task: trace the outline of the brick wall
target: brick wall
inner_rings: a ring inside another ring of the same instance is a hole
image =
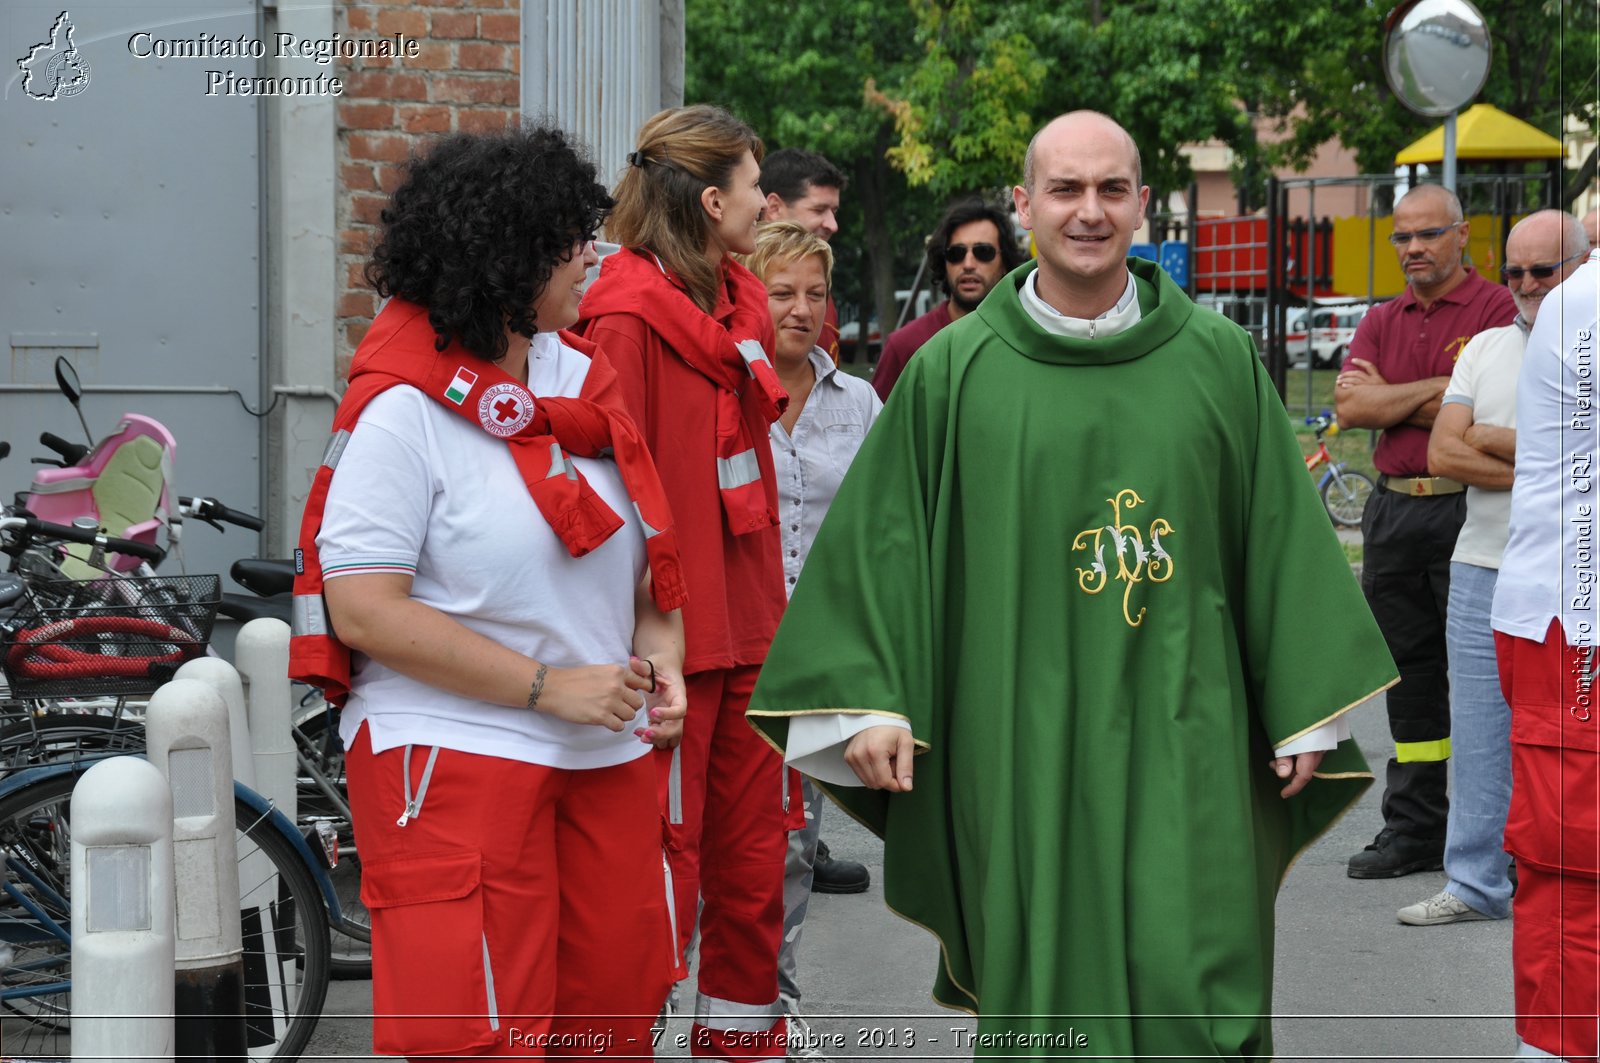
[[[337,14],[336,30],[347,37],[368,38],[402,33],[421,42],[416,59],[356,59],[343,62],[344,93],[337,102],[339,270],[337,358],[339,378],[345,377],[351,356],[375,313],[378,299],[361,276],[386,196],[398,184],[400,164],[432,135],[453,131],[485,131],[506,128],[518,119],[521,32],[518,0],[427,0],[399,3],[347,0]]]

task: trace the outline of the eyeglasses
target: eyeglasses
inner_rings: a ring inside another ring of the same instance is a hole
[[[1531,274],[1534,278],[1542,280],[1550,278],[1559,268],[1567,263],[1584,256],[1588,252],[1580,252],[1551,265],[1541,265],[1526,267],[1502,267],[1500,271],[1503,281],[1514,282],[1520,281],[1526,274]]]
[[[1403,247],[1415,240],[1428,244],[1433,242],[1464,223],[1453,223],[1447,226],[1420,230],[1413,232],[1393,232],[1388,238],[1389,242],[1396,247]]]
[[[988,263],[994,261],[998,254],[998,249],[995,245],[987,243],[976,243],[970,246],[971,253],[979,263]],[[962,263],[966,259],[969,249],[968,245],[956,244],[947,246],[944,252],[944,258],[947,263],[953,265]]]

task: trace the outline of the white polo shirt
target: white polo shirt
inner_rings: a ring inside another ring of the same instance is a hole
[[[632,647],[635,591],[646,566],[643,531],[613,460],[573,456],[574,464],[625,526],[583,557],[573,557],[534,503],[507,445],[411,386],[395,386],[375,397],[362,412],[331,481],[318,546],[327,580],[370,571],[411,573],[411,596],[480,634],[554,668],[627,663]],[[644,707],[620,734],[535,711],[489,704],[435,688],[357,652],[349,700],[341,714],[340,733],[348,746],[366,721],[374,753],[411,743],[568,769],[588,769],[620,765],[650,752],[631,732],[647,722]],[[538,333],[530,346],[528,384],[536,396],[577,396],[588,371],[590,360],[549,333]]]
[[[1509,539],[1497,583],[1491,620],[1495,630],[1542,643],[1551,620],[1559,617],[1568,645],[1596,645],[1596,538],[1600,504],[1596,460],[1600,445],[1600,421],[1596,407],[1596,383],[1600,366],[1600,256],[1598,249],[1573,275],[1546,296],[1529,338],[1517,395],[1518,432]]]
[[[1516,390],[1527,342],[1528,328],[1520,315],[1513,324],[1484,331],[1473,337],[1461,352],[1442,400],[1443,404],[1462,404],[1472,411],[1474,423],[1514,429],[1516,425]],[[1451,560],[1498,570],[1509,533],[1511,494],[1509,490],[1487,489],[1469,485],[1466,494],[1467,514]]]

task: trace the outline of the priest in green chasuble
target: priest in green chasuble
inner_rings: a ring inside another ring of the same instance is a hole
[[[1396,681],[1396,671],[1306,471],[1284,410],[1246,333],[1218,314],[1197,308],[1155,264],[1125,257],[1148,197],[1131,137],[1105,115],[1075,111],[1036,134],[1014,200],[1039,254],[996,287],[977,310],[937,334],[910,364],[852,467],[817,540],[752,697],[749,720],[885,842],[885,899],[896,912],[934,932],[942,947],[934,998],[978,1014],[977,1056],[1270,1059],[1274,895],[1293,858],[1358,798],[1371,781],[1344,714]]]

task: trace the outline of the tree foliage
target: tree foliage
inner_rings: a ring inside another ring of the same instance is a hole
[[[1389,91],[1382,73],[1383,20],[1391,0],[1319,0],[1295,5],[1275,0],[687,0],[687,94],[691,100],[723,103],[753,124],[773,146],[803,146],[825,153],[851,175],[843,229],[834,242],[841,261],[841,289],[853,287],[857,247],[866,249],[860,277],[885,315],[896,282],[914,271],[922,234],[948,198],[975,190],[998,192],[1019,180],[1028,139],[1049,116],[1081,107],[1104,111],[1125,124],[1142,148],[1145,178],[1160,200],[1192,177],[1182,146],[1216,139],[1233,149],[1236,179],[1251,190],[1274,168],[1304,168],[1321,144],[1337,136],[1354,153],[1363,172],[1389,172],[1394,153],[1437,123],[1409,113]],[[1494,60],[1482,98],[1558,137],[1568,116],[1596,128],[1596,61],[1600,12],[1594,0],[1498,0],[1482,4],[1494,39]],[[1569,199],[1594,172],[1591,166],[1568,183]]]
[[[1384,8],[1347,0],[1333,5],[1273,15],[1270,8],[1261,11],[1251,48],[1309,30],[1322,46],[1288,48],[1302,60],[1264,64],[1254,97],[1245,97],[1283,126],[1284,139],[1263,152],[1268,164],[1304,165],[1320,144],[1335,136],[1354,153],[1363,172],[1390,172],[1396,152],[1440,123],[1409,112],[1389,90],[1383,75]],[[1488,78],[1479,98],[1559,139],[1569,116],[1593,132],[1597,126],[1596,62],[1600,13],[1593,0],[1479,0],[1494,46]],[[1587,177],[1569,183],[1562,200],[1568,204],[1594,172],[1591,152]]]

